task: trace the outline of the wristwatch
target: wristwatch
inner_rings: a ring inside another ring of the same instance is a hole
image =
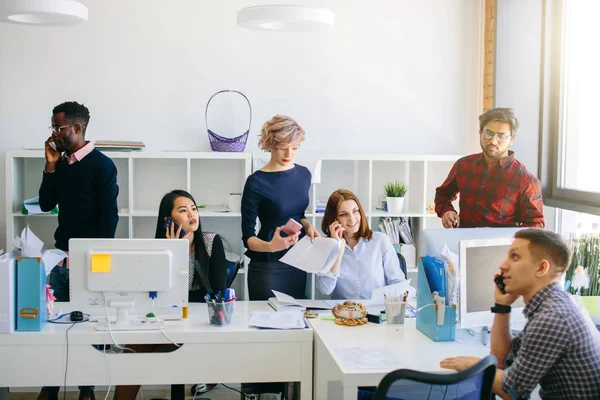
[[[495,303],[495,306],[491,307],[491,312],[494,313],[503,314],[507,314],[511,312],[511,306]]]

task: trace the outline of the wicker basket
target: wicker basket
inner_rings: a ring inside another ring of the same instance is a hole
[[[251,105],[247,97],[242,93],[236,90],[222,90],[213,94],[208,100],[205,111],[205,121],[210,143],[211,149],[218,152],[243,152],[246,144],[250,129],[252,116],[252,110]],[[213,98],[219,94],[228,92],[236,93],[242,96],[248,103],[250,114],[248,128],[242,135],[232,138],[224,137],[209,129],[208,124],[208,113],[209,105]]]

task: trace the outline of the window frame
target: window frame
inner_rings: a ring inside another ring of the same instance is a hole
[[[600,215],[600,193],[566,188],[562,186],[563,168],[565,156],[566,128],[566,77],[568,73],[565,61],[565,46],[566,34],[565,25],[568,9],[567,4],[568,0],[543,0],[543,14],[541,82],[540,139],[539,158],[540,162],[538,172],[542,185],[544,204],[553,207],[591,214]]]

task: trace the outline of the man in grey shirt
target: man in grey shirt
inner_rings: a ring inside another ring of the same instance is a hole
[[[507,259],[500,266],[506,293],[505,295],[496,287],[494,296],[496,304],[491,311],[495,313],[490,342],[491,353],[500,361],[493,385],[493,392],[505,399],[527,399],[537,385],[541,386],[540,395],[541,399],[600,399],[600,334],[586,313],[582,313],[569,294],[560,287],[560,277],[570,263],[570,251],[558,234],[538,229],[526,229],[517,232],[509,250]],[[521,296],[526,304],[523,312],[527,320],[525,328],[512,339],[510,331],[510,305]],[[441,367],[461,371],[475,365],[480,359],[472,357],[455,357],[442,360]]]

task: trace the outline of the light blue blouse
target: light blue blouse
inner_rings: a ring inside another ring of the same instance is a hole
[[[338,276],[334,276],[330,271],[325,274],[318,274],[316,283],[320,292],[325,295],[331,294],[331,299],[370,299],[373,289],[382,287],[400,282],[406,279],[400,268],[398,257],[389,238],[383,232],[374,232],[371,240],[360,239],[353,251],[347,243],[341,263]]]

